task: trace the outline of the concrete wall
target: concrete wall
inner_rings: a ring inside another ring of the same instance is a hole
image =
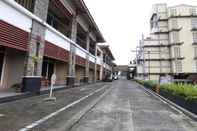
[[[194,60],[195,55],[194,48],[196,46],[192,45],[193,41],[193,37],[191,29],[192,29],[191,25],[191,21],[192,17],[186,17],[184,18],[179,18],[175,19],[177,20],[178,27],[183,28],[178,32],[179,41],[177,42],[183,42],[183,44],[181,45],[177,45],[176,47],[180,47],[180,51],[181,57],[185,58],[182,61],[182,73],[192,73],[196,72],[196,64]],[[172,48],[171,46],[172,57],[174,57],[174,48],[175,46],[173,46]],[[169,25],[172,25],[172,20],[169,20]],[[173,72],[175,72],[175,66],[173,68]],[[172,33],[170,33],[170,34],[172,38]],[[173,60],[173,65],[175,65],[174,63],[174,61]],[[185,11],[185,8],[184,9]]]

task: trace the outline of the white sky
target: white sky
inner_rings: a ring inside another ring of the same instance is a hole
[[[169,7],[170,6],[180,4],[185,4],[196,5],[197,7],[197,0],[84,0],[98,26],[107,42],[105,43],[109,45],[116,60],[116,64],[128,64],[130,60],[134,58],[136,53],[132,53],[131,50],[135,50],[135,48],[138,44],[140,39],[141,39],[142,33],[146,36],[148,36],[149,32],[149,17],[152,5],[152,4],[159,3],[167,3]]]

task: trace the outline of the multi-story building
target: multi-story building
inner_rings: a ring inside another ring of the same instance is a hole
[[[97,74],[102,74],[101,67],[105,68],[102,64],[102,60],[97,54],[101,55],[102,51],[96,44],[105,42],[103,37],[85,4],[82,0],[1,0],[0,3],[0,90],[9,88],[18,85],[22,85],[23,91],[28,91],[35,92],[39,91],[41,86],[46,86],[50,81],[51,76],[55,73],[57,77],[56,82],[57,85],[66,84],[70,86],[80,82],[92,82],[97,80]],[[99,77],[100,81],[103,78]]]
[[[171,75],[176,79],[186,79],[193,75],[197,74],[197,63],[196,59],[197,53],[197,45],[196,47],[197,39],[197,7],[183,4],[175,6],[169,7],[165,4],[154,4],[153,7],[150,19],[151,32],[149,37],[145,39],[144,38],[140,41],[140,45],[138,51],[137,57],[138,61],[138,67],[137,72],[139,77],[152,80],[159,80],[159,77],[166,74]]]
[[[109,45],[99,45],[100,50],[101,49],[103,53],[102,58],[103,62],[102,66],[103,64],[103,69],[99,72],[101,72],[100,77],[100,78],[104,79],[109,76],[113,74],[113,69],[115,65],[113,62],[115,59],[109,47]]]

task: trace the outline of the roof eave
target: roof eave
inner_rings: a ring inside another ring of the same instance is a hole
[[[103,43],[106,42],[103,36],[96,23],[93,18],[86,5],[84,1],[83,0],[79,0],[82,6],[86,13],[84,14],[87,15],[87,16],[91,22],[91,23],[94,27],[96,30],[95,30],[97,37],[97,42]]]

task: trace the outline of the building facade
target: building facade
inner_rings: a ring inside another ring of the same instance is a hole
[[[105,79],[107,79],[107,77],[111,77],[113,75],[114,69],[115,64],[113,62],[115,59],[109,47],[109,45],[99,45],[99,48],[102,50],[103,54],[102,52],[102,57],[103,67],[102,67],[103,69],[101,70],[102,74],[100,74],[100,78]]]
[[[57,77],[56,84],[61,85],[67,84],[68,86],[72,86],[77,83],[81,83],[94,82],[98,80],[102,80],[102,70],[104,70],[103,63],[101,57],[103,53],[97,44],[105,42],[103,37],[85,4],[82,0],[7,0],[1,0],[0,3],[0,90],[5,90],[11,87],[20,86],[22,87],[22,91],[26,91],[35,92],[39,91],[41,87],[47,86],[50,82],[51,75],[55,73]]]
[[[150,80],[159,80],[159,77],[167,74],[172,76],[176,79],[187,79],[197,74],[197,62],[196,60],[197,48],[196,44],[197,40],[197,6],[183,5],[185,4],[169,7],[165,4],[154,4],[153,7],[150,19],[150,26],[151,28],[150,37],[145,38],[143,37],[139,45],[137,56],[137,65],[138,63],[137,69],[138,77]]]

